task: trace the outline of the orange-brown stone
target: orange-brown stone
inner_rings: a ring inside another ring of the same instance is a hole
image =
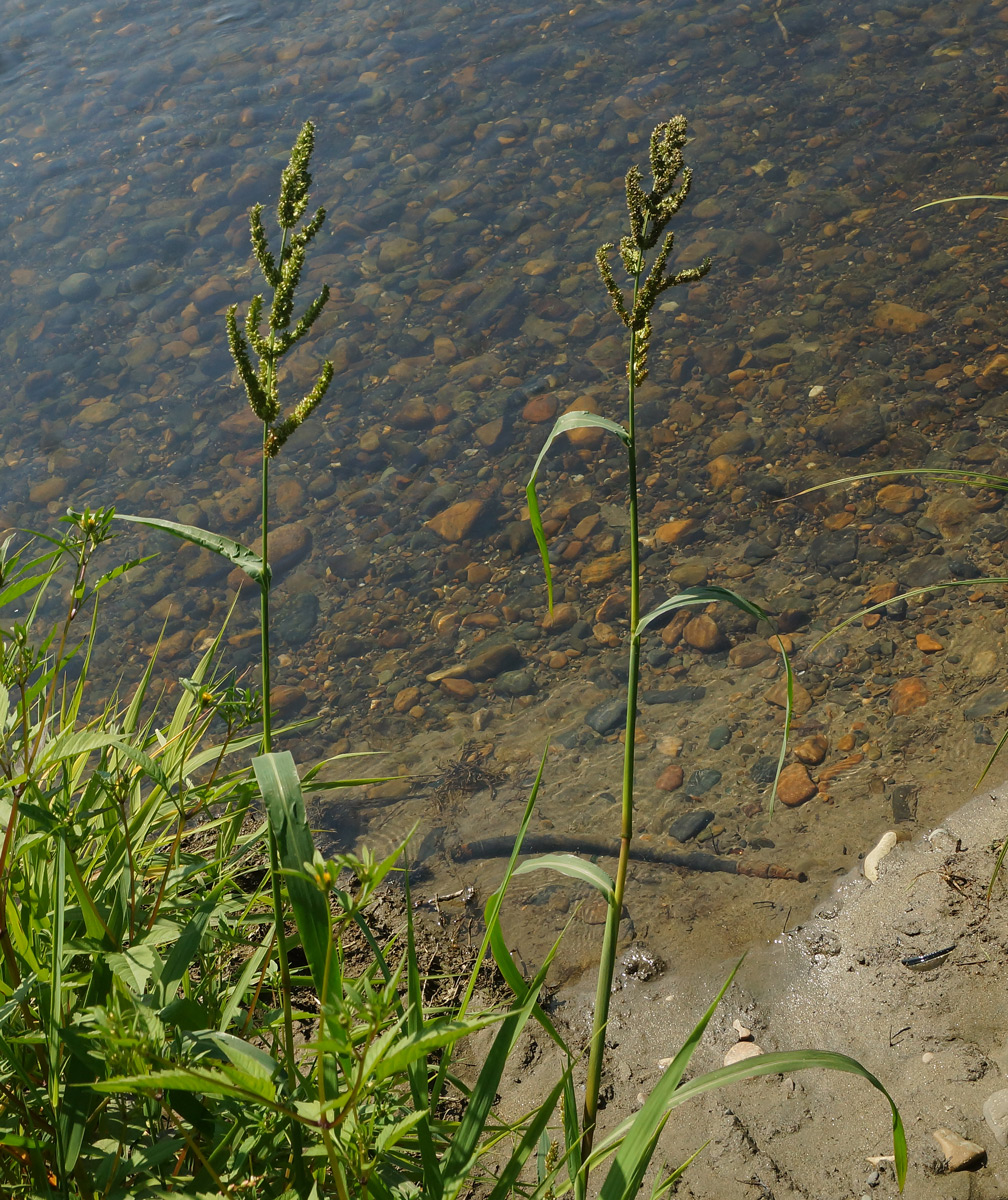
[[[558,405],[556,400],[551,394],[544,394],[530,398],[523,408],[522,416],[524,420],[530,423],[542,423],[553,420],[556,415]]]
[[[945,647],[942,643],[927,633],[918,633],[915,638],[916,645],[919,650],[924,653],[932,653],[943,650]]]
[[[910,511],[918,502],[924,498],[924,490],[919,486],[894,483],[882,487],[876,495],[876,503],[884,510],[896,515],[901,515]]]
[[[929,699],[927,688],[921,678],[909,677],[900,680],[893,686],[889,698],[891,711],[896,715],[906,715],[925,705]]]
[[[795,715],[802,715],[812,707],[812,695],[799,681],[794,681],[792,692],[792,710]],[[764,694],[765,701],[780,708],[786,708],[787,700],[787,683],[786,678],[782,678]]]
[[[693,540],[701,534],[700,522],[692,518],[681,518],[663,524],[658,527],[655,534],[656,540],[663,545],[683,545]]]
[[[865,594],[861,603],[862,607],[887,602],[895,598],[900,587],[896,581],[882,581],[871,586]]]
[[[710,461],[707,468],[712,488],[716,490],[721,490],[728,487],[735,482],[738,477],[738,467],[734,458],[728,455],[721,454]]]
[[[690,619],[683,630],[683,637],[689,645],[703,653],[711,653],[722,647],[724,643],[724,638],[717,624],[712,617],[706,614],[701,614]]]
[[[556,633],[570,629],[578,620],[578,612],[574,605],[564,602],[554,606],[552,613],[548,613],[543,619],[541,623],[543,630]]]
[[[794,757],[806,765],[818,765],[824,760],[829,748],[829,742],[823,734],[815,734],[803,741],[794,748]]]
[[[461,678],[445,678],[440,681],[440,687],[446,693],[456,699],[464,701],[471,700],[477,693],[477,689],[471,681]]]
[[[783,769],[778,782],[777,797],[780,802],[789,807],[797,807],[812,798],[818,790],[817,785],[810,777],[804,763],[791,763]]]
[[[393,708],[395,712],[400,713],[407,712],[416,702],[419,698],[421,693],[419,688],[414,686],[409,686],[398,692],[393,702]]]
[[[668,793],[676,790],[682,786],[684,775],[683,768],[677,764],[670,764],[660,775],[656,782],[657,788]]]
[[[889,300],[877,306],[873,315],[873,323],[876,328],[896,333],[907,334],[917,332],[930,323],[933,317],[929,314]]]
[[[596,585],[610,582],[626,569],[628,560],[624,554],[616,553],[595,559],[585,565],[581,572],[581,582],[587,585]]]
[[[483,513],[483,501],[475,499],[455,503],[434,516],[426,524],[444,540],[451,543],[458,542],[465,538]]]

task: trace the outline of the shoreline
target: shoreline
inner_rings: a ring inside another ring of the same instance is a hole
[[[978,792],[937,827],[899,844],[879,862],[877,882],[864,878],[861,861],[804,920],[773,941],[753,947],[705,1033],[689,1074],[715,1069],[738,1038],[732,1022],[740,1022],[765,1051],[814,1048],[849,1054],[878,1076],[892,1094],[906,1126],[910,1159],[905,1198],[992,1200],[1008,1194],[1008,1153],[982,1115],[984,1102],[1008,1086],[1008,1021],[1001,971],[1008,948],[1008,877],[999,876],[988,907],[983,899],[1000,841],[1008,832],[1008,784]],[[861,1079],[822,1070],[746,1081],[675,1110],[654,1161],[673,1167],[710,1142],[683,1177],[676,1195],[694,1200],[748,1200],[761,1196],[825,1200],[898,1196],[891,1164],[891,1124],[884,1100]],[[603,1126],[610,1127],[635,1111],[660,1074],[659,1062],[675,1053],[728,974],[733,963],[679,976],[672,970],[646,983],[628,979],[613,998]],[[557,993],[553,1008],[575,1038],[589,1023],[593,989],[584,983]],[[951,1172],[932,1132],[941,1128],[984,1148],[983,1166]],[[546,1046],[537,1046],[520,1078],[522,1103],[550,1078],[551,1060]],[[902,963],[951,946],[955,950],[918,970]]]

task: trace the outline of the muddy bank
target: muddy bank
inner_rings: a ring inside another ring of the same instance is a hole
[[[859,864],[829,898],[771,942],[753,947],[693,1060],[699,1072],[719,1065],[739,1036],[732,1024],[739,1021],[765,1051],[813,1047],[853,1054],[886,1084],[899,1106],[908,1132],[910,1166],[905,1195],[909,1199],[1002,1197],[1008,1190],[1008,1154],[1001,1093],[1008,1085],[1008,1018],[1004,1003],[1004,967],[1008,946],[1008,893],[1003,880],[996,882],[989,906],[984,899],[997,845],[1008,827],[1008,794],[1004,787],[983,791],[933,829],[897,846],[880,862],[877,882],[866,881]],[[852,1076],[808,1071],[738,1084],[678,1110],[664,1136],[660,1153],[673,1166],[710,1140],[680,1185],[679,1195],[698,1200],[895,1197],[888,1106],[868,1085]],[[610,1038],[614,1050],[605,1082],[607,1124],[633,1112],[659,1075],[658,1060],[673,1055],[730,970],[729,962],[699,973],[674,968],[650,982],[628,977],[614,1001]],[[591,996],[588,988],[561,991],[555,1009],[572,1030],[587,1033]],[[950,1171],[934,1130],[980,1146],[979,1160],[967,1169]],[[511,1078],[526,1103],[528,1090],[551,1077],[545,1047],[529,1055],[533,1065]],[[929,969],[926,956],[950,946],[952,952]],[[991,1124],[984,1117],[985,1102],[993,1111]]]

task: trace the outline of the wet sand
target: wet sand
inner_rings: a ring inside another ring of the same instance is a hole
[[[984,789],[932,829],[898,845],[880,863],[877,882],[865,880],[860,863],[831,895],[772,942],[754,945],[693,1059],[697,1073],[718,1066],[738,1036],[732,1025],[738,1020],[765,1051],[804,1048],[830,1049],[856,1057],[888,1087],[902,1112],[909,1144],[908,1200],[944,1198],[993,1200],[1008,1193],[1008,1153],[982,1115],[985,1100],[1008,1087],[1008,1017],[1005,1006],[1004,960],[1008,945],[1008,887],[1003,876],[995,885],[989,906],[984,899],[997,847],[1008,830],[1008,789]],[[659,1156],[672,1167],[709,1141],[683,1179],[678,1195],[697,1200],[895,1197],[888,1105],[863,1080],[833,1072],[805,1071],[736,1084],[676,1110],[661,1143]],[[615,997],[610,1029],[613,1052],[604,1082],[607,1126],[633,1112],[659,1076],[658,1060],[673,1055],[729,973],[730,961],[700,972],[674,969],[647,983],[629,981]],[[950,1172],[932,1132],[938,1128],[975,1143],[985,1152],[979,1166]],[[570,1029],[586,1031],[592,996],[584,988],[560,991],[554,1006]],[[530,1088],[550,1078],[549,1051],[538,1045],[531,1069],[514,1076],[526,1105]],[[902,962],[951,946],[955,949],[933,969],[913,970]]]

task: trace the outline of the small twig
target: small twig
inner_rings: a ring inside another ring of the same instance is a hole
[[[772,14],[775,21],[781,33],[785,43],[789,43],[789,35],[780,17],[779,12],[781,0],[776,0],[776,4]]]

